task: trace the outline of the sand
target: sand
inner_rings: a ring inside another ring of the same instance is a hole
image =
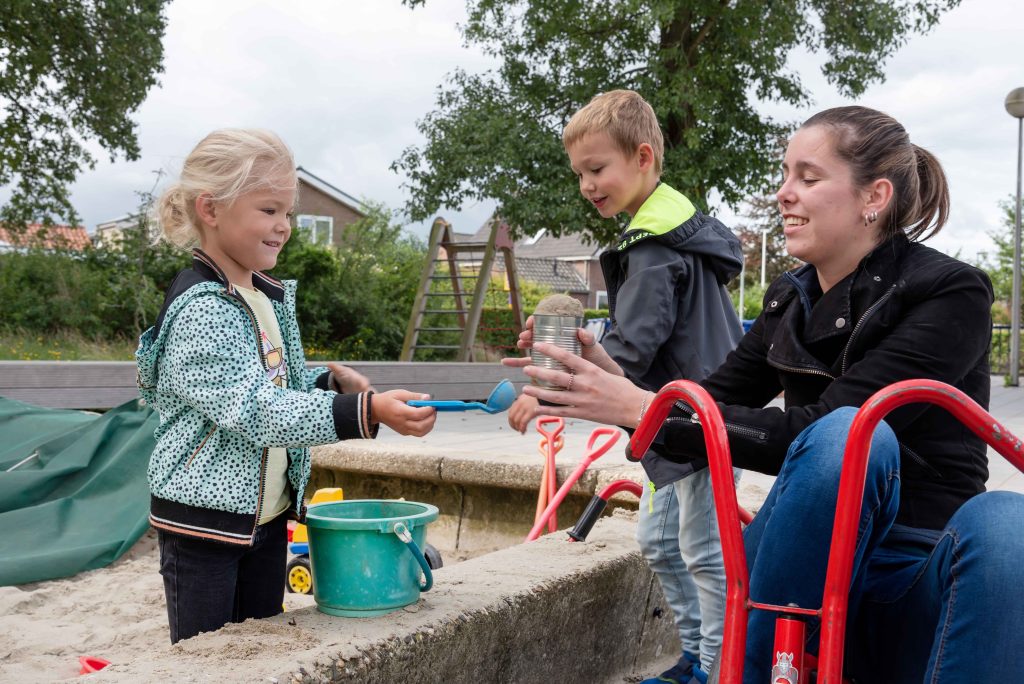
[[[567,295],[555,294],[546,297],[539,302],[534,312],[535,315],[583,316],[584,312],[583,304],[576,299]]]
[[[106,568],[81,573],[71,578],[0,588],[0,682],[49,682],[79,679],[79,655],[99,656],[114,663],[134,662],[147,653],[171,651],[162,581],[158,572],[159,558],[155,531],[150,530],[120,559]],[[285,607],[292,609],[313,604],[313,596],[285,594]],[[255,655],[268,656],[274,649],[274,643],[284,644],[286,640],[270,638],[264,646],[266,652]],[[242,654],[230,654],[230,643],[224,643],[223,654],[234,658]]]
[[[466,603],[493,599],[498,584],[505,588],[513,581],[488,570],[480,576],[466,564],[453,565],[436,591],[387,620],[359,620],[345,624],[345,640],[338,635],[337,619],[301,610],[291,619],[288,612],[315,605],[313,596],[285,593],[286,614],[270,620],[250,621],[174,645],[170,645],[155,530],[150,530],[120,559],[106,568],[85,572],[70,578],[0,588],[0,682],[120,681],[240,681],[252,678],[251,661],[259,659],[264,672],[294,672],[300,660],[314,658],[324,649],[352,650],[355,643],[371,643],[408,629],[412,622],[428,620],[436,609],[434,596],[446,595]],[[519,559],[503,569],[513,577],[527,573],[519,563],[528,562],[531,571],[555,570],[567,561],[554,555]],[[79,655],[101,657],[114,664],[108,676],[79,677]],[[763,488],[740,482],[740,504],[756,507],[765,496]],[[591,545],[568,545],[574,555],[603,554],[605,543],[599,541]],[[647,663],[644,672],[624,679],[637,682],[641,676],[652,676],[672,663]],[[118,674],[118,664],[135,674]],[[536,544],[557,543],[547,537]],[[631,533],[625,540],[634,545]]]

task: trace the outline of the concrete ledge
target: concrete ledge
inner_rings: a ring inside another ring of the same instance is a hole
[[[543,460],[536,454],[512,454],[498,458],[491,454],[483,454],[390,442],[350,441],[312,448],[314,470],[356,473],[378,476],[391,476],[437,483],[536,491],[543,468]],[[591,497],[613,480],[626,479],[642,483],[643,469],[639,464],[607,464],[597,461],[587,470],[570,491],[571,495]],[[575,470],[577,463],[560,457],[555,461],[559,482],[563,482]],[[611,500],[636,506],[637,498],[627,493],[618,493]]]
[[[440,518],[431,526],[430,541],[441,553],[446,562],[463,560],[521,543],[534,524],[543,460],[536,454],[502,456],[444,450],[405,443],[362,441],[347,441],[313,449],[313,469],[307,495],[322,487],[342,487],[348,499],[405,499],[433,504],[439,508]],[[591,497],[609,482],[623,478],[639,481],[643,471],[639,465],[603,465],[598,460],[577,482],[559,508],[557,518],[558,528],[570,528],[582,514]],[[620,493],[609,502],[608,511],[618,508],[636,509],[639,501],[632,494]],[[559,483],[564,481],[577,466],[569,457],[556,466]]]
[[[154,653],[141,654],[136,662],[112,665],[96,676],[95,681],[129,682],[148,681],[204,682],[221,681],[322,683],[327,682],[523,682],[612,682],[679,648],[673,624],[663,608],[659,585],[641,558],[634,538],[635,522],[620,515],[600,520],[585,543],[568,543],[560,533],[438,570],[435,574],[435,586],[414,605],[378,618],[356,619],[326,616],[311,606],[264,620],[252,620],[202,635]]]

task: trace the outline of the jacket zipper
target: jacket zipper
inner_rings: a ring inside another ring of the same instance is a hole
[[[258,496],[256,513],[254,518],[253,531],[254,536],[257,527],[258,527],[264,501],[265,485],[266,474],[269,449],[264,447],[261,453],[261,471],[258,489]],[[242,296],[237,294],[229,294],[240,302],[249,316],[255,330],[257,342],[257,349],[261,364],[265,371],[269,369],[269,365],[262,348],[262,333],[256,317],[251,308]]]
[[[216,429],[216,424],[213,424],[199,445],[186,461],[184,468],[188,469],[197,455],[201,451],[205,444]]]
[[[797,373],[817,375],[835,380],[835,376],[828,372],[821,369],[806,367],[789,366],[775,361],[769,361],[769,364],[779,369]]]
[[[847,361],[848,353],[856,337],[864,322],[896,289],[896,285],[894,283],[881,297],[868,308],[858,321],[844,349],[841,370],[841,374],[845,374],[847,367]]]
[[[261,470],[257,506],[253,529],[253,534],[255,534],[256,529],[259,525],[259,521],[262,515],[262,510],[264,501],[265,485],[267,466],[267,460],[269,449],[264,447],[261,454]]]
[[[262,332],[255,315],[251,308],[241,295],[233,295],[232,296],[242,304],[252,323],[256,334],[257,342],[257,349],[261,364],[265,370],[269,370],[269,365],[262,349]]]
[[[763,442],[767,441],[768,435],[766,431],[750,426],[726,421],[725,426],[727,433],[731,433],[735,435]],[[699,417],[695,411],[687,405],[681,402],[676,402],[675,406],[680,409],[689,416],[688,418],[674,417],[669,417],[665,422],[680,422],[685,421],[693,424],[700,425]]]
[[[926,470],[932,476],[939,479],[943,479],[941,472],[929,463],[922,457],[904,444],[900,443],[900,449],[901,453],[906,453],[910,458],[913,461]]]

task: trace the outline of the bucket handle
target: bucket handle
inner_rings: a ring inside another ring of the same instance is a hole
[[[394,532],[398,537],[406,546],[418,563],[422,571],[423,577],[420,584],[420,591],[425,592],[430,590],[433,585],[433,579],[432,572],[421,550],[413,539],[411,534],[406,525],[401,522],[394,524]]]

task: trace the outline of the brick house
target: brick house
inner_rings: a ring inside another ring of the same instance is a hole
[[[0,252],[23,250],[28,248],[57,249],[66,249],[74,251],[83,251],[90,243],[90,238],[84,226],[28,224],[24,230],[12,231],[0,227]]]
[[[299,166],[297,172],[299,185],[293,227],[306,231],[311,241],[325,246],[341,244],[345,227],[366,215],[361,202],[343,191]],[[137,226],[138,213],[132,213],[97,224],[93,239],[99,244],[110,246],[119,242],[125,230]],[[150,221],[150,228],[155,237],[157,227],[155,221]]]
[[[309,232],[310,239],[315,243],[325,245],[341,245],[345,227],[366,216],[362,203],[352,196],[299,166],[297,170],[299,186],[294,222],[295,226]]]
[[[578,234],[567,235],[558,238],[548,235],[546,229],[542,229],[530,237],[515,242],[514,249],[520,279],[535,282],[549,286],[553,292],[570,294],[590,309],[607,308],[607,293],[599,259],[605,248],[589,242],[585,236]],[[495,218],[491,217],[472,237],[465,238],[471,241],[486,241]],[[496,267],[504,270],[499,261]]]

